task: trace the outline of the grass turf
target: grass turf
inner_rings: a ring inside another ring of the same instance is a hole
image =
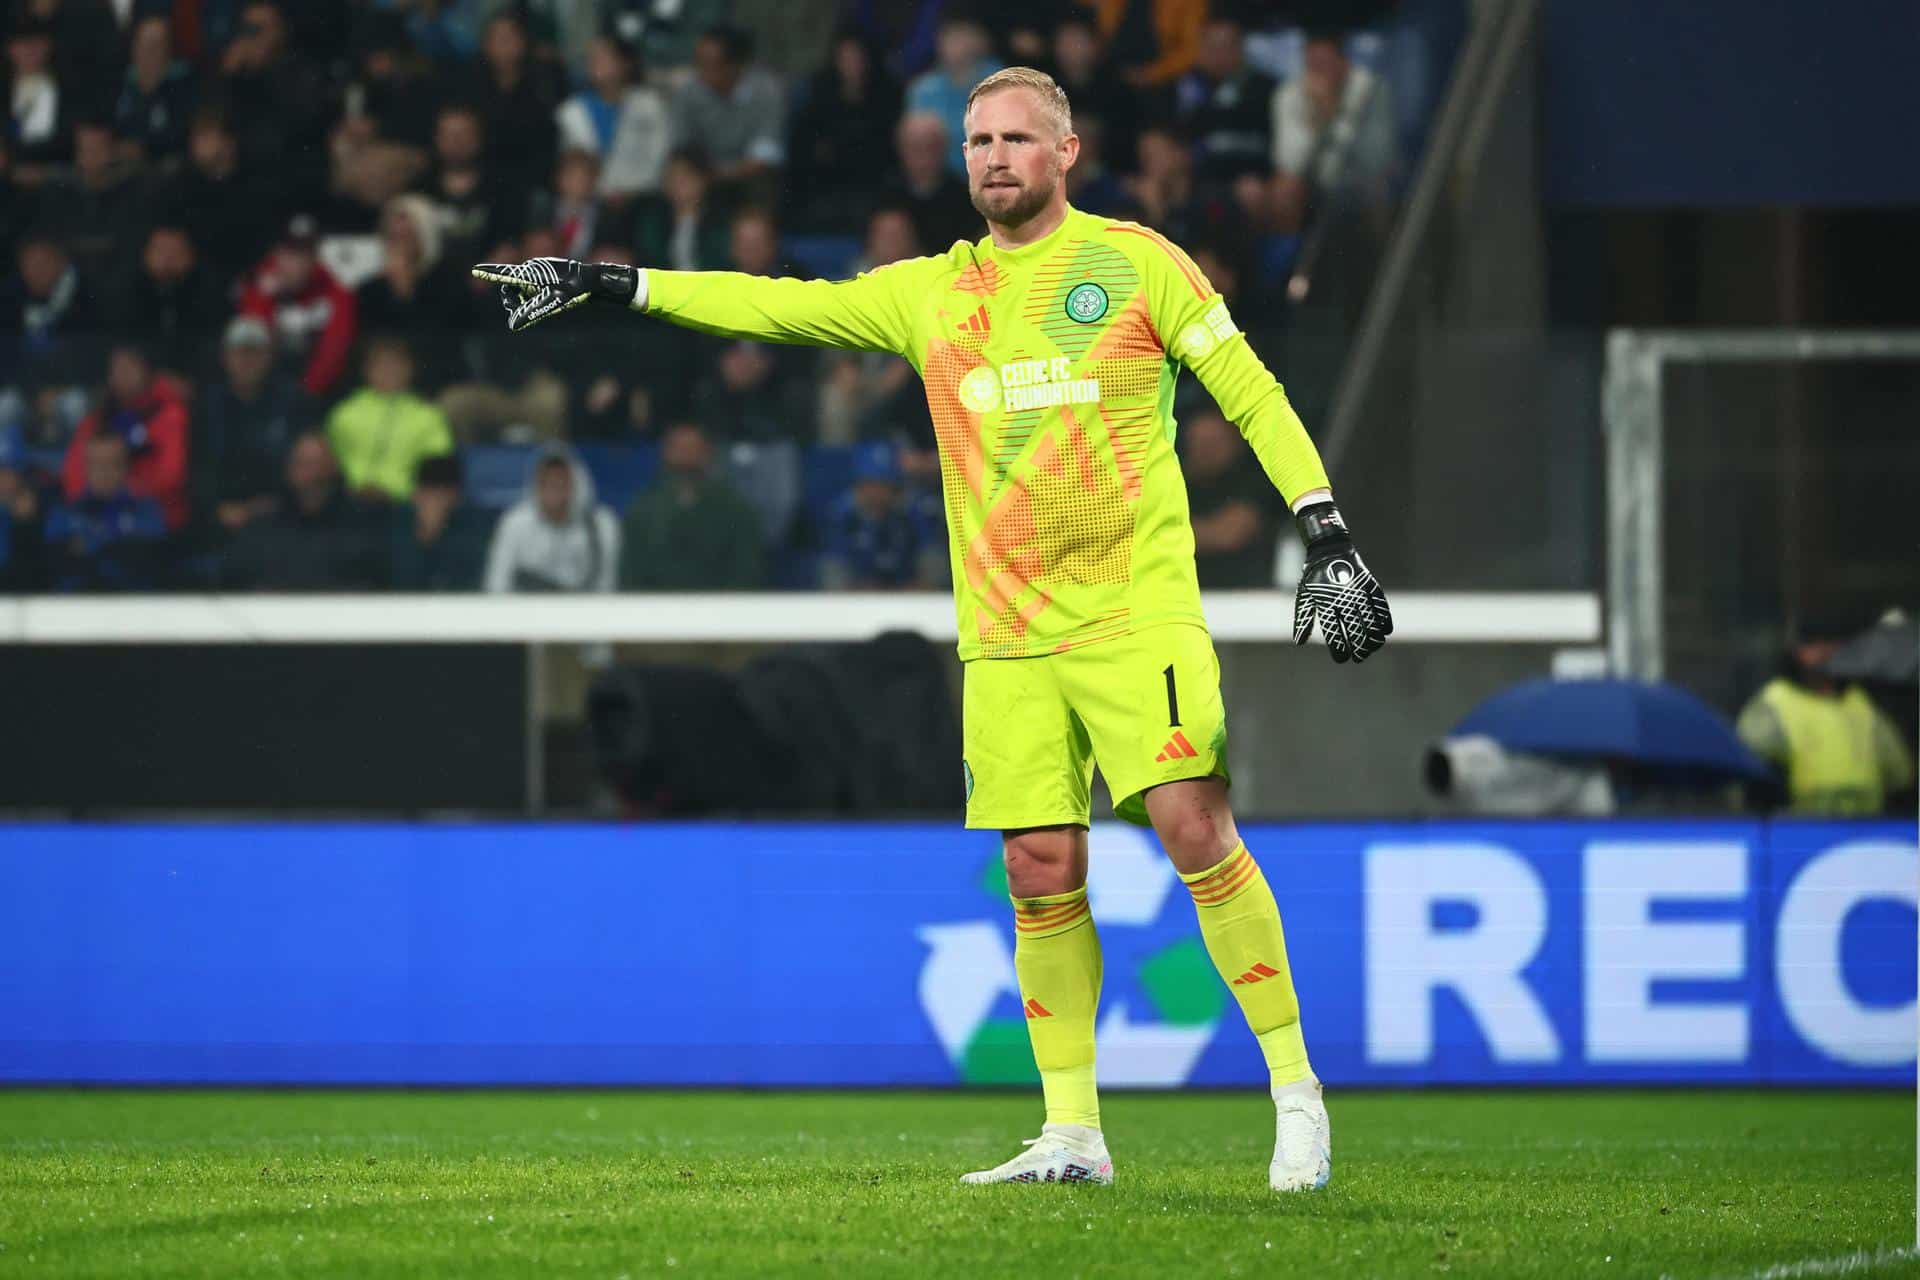
[[[1260,1095],[1112,1095],[1103,1101],[1118,1176],[1115,1187],[958,1187],[956,1174],[1005,1159],[1038,1124],[1036,1100],[1020,1095],[615,1093],[184,1093],[0,1091],[0,1275],[444,1275],[985,1274],[1747,1276],[1818,1259],[1826,1265],[1773,1275],[1913,1274],[1915,1118],[1911,1096],[1783,1093],[1361,1094],[1334,1098],[1335,1182],[1327,1192],[1280,1198],[1264,1189],[1272,1110]]]

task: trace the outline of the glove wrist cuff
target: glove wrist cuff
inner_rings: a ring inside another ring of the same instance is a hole
[[[1334,503],[1328,500],[1311,504],[1295,513],[1295,523],[1303,544],[1310,549],[1351,545],[1352,540],[1343,517]]]
[[[596,300],[615,303],[623,307],[629,306],[633,300],[638,286],[638,273],[635,267],[622,264],[595,264],[590,268],[589,281],[589,293]]]

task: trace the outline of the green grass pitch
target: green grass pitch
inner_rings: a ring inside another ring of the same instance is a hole
[[[1915,1101],[1900,1094],[1716,1093],[1334,1094],[1335,1182],[1326,1192],[1281,1198],[1265,1190],[1271,1107],[1259,1094],[1110,1094],[1104,1105],[1117,1185],[959,1188],[956,1174],[1007,1158],[1039,1125],[1037,1099],[1017,1094],[548,1092],[0,1092],[0,1276],[201,1276],[252,1273],[342,1276],[900,1275],[1687,1276],[1767,1277],[1920,1274],[1914,1255]]]

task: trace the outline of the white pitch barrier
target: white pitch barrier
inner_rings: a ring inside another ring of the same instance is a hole
[[[167,595],[99,597],[0,597],[0,644],[67,645],[294,643],[768,643],[861,641],[888,630],[911,630],[937,641],[955,637],[954,603],[949,593],[806,593],[747,593],[552,595]],[[1468,593],[1400,592],[1390,595],[1395,621],[1393,643],[1595,645],[1602,639],[1602,607],[1596,594],[1575,592]],[[1286,591],[1208,592],[1203,605],[1213,639],[1223,643],[1292,641],[1293,597]]]

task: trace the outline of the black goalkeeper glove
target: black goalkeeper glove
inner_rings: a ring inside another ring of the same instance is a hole
[[[592,299],[628,307],[637,289],[637,268],[619,264],[587,263],[561,258],[543,257],[516,264],[481,264],[472,268],[473,277],[499,284],[510,331],[516,333]]]
[[[1334,662],[1361,662],[1381,648],[1393,631],[1392,615],[1384,592],[1355,549],[1341,514],[1330,499],[1310,504],[1296,514],[1296,522],[1306,548],[1305,563],[1296,596],[1294,635],[1297,644],[1306,644],[1317,621]]]

